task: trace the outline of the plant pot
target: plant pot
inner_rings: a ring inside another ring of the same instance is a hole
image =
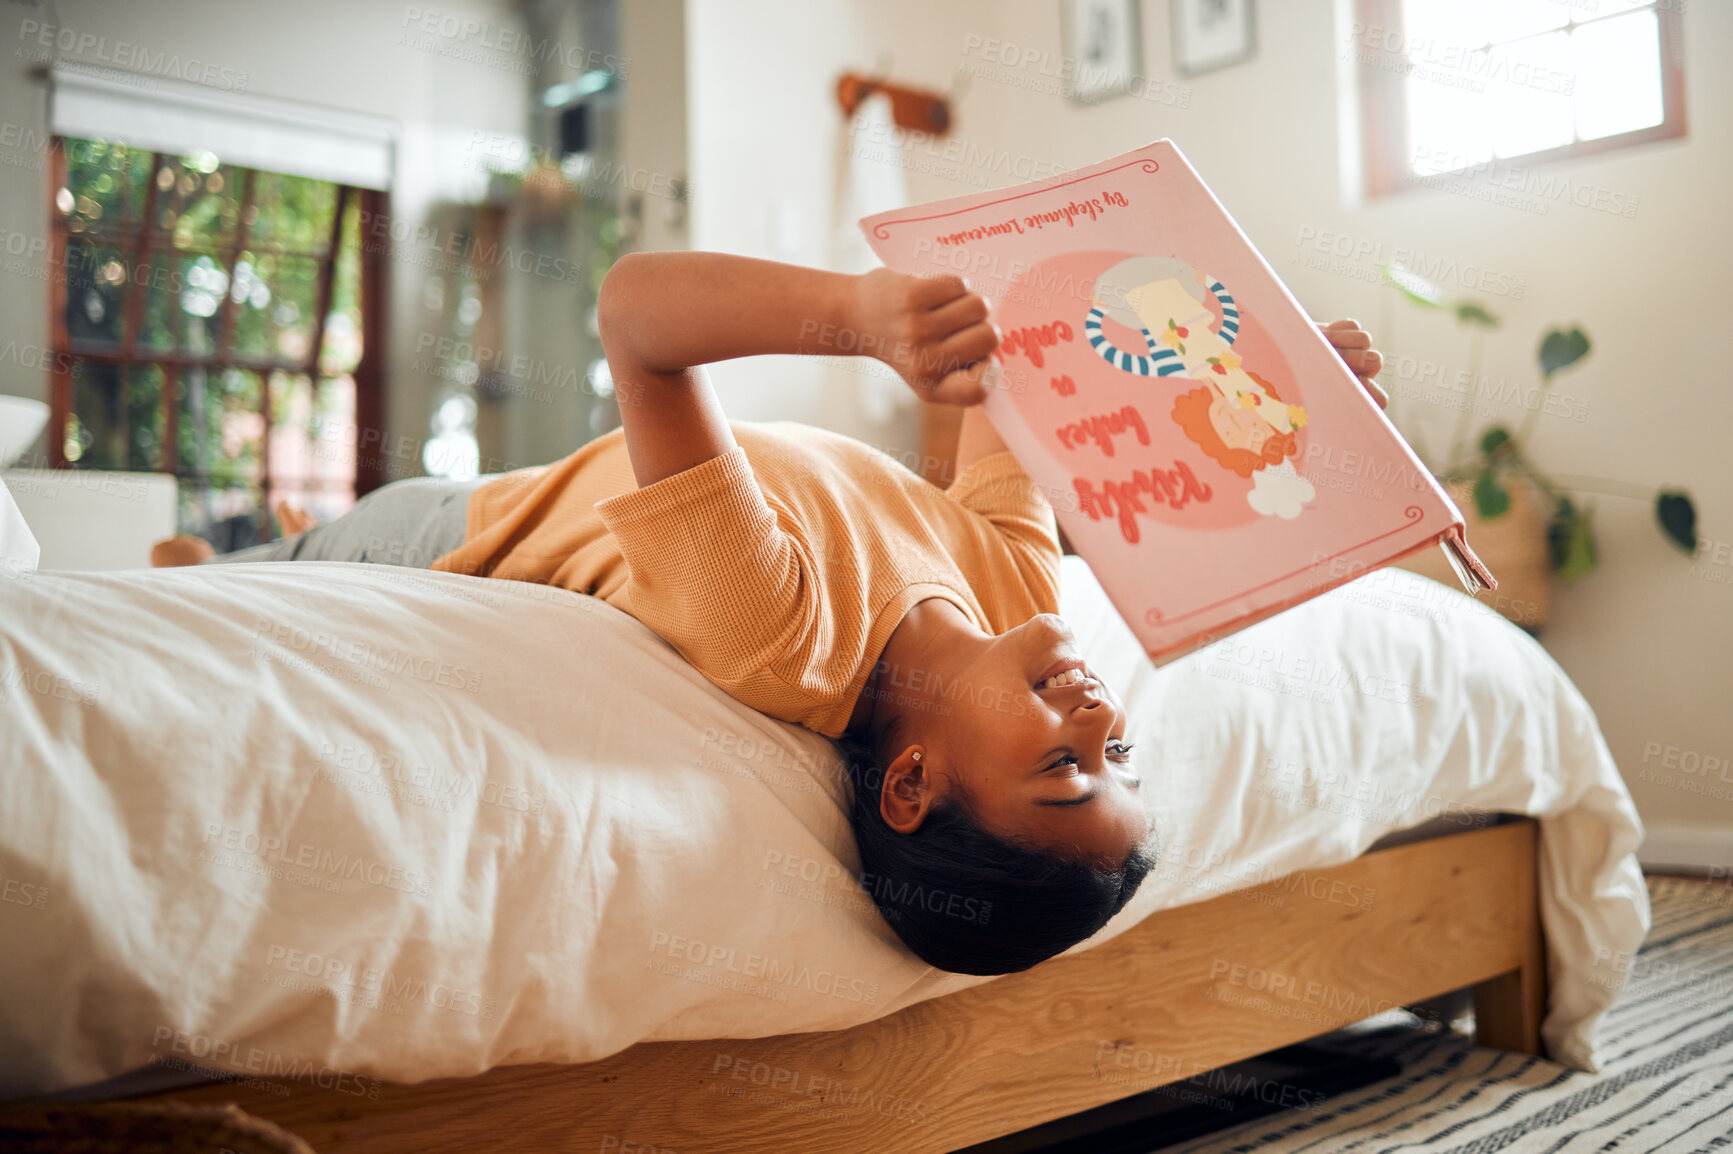
[[[1473,500],[1471,482],[1459,482],[1445,487],[1464,516],[1466,538],[1470,547],[1498,581],[1497,590],[1482,590],[1476,598],[1532,634],[1538,634],[1549,618],[1552,577],[1547,531],[1550,510],[1545,499],[1526,478],[1506,476],[1502,479],[1511,496],[1511,505],[1504,513],[1491,520],[1480,518]],[[1395,566],[1418,573],[1460,590],[1463,586],[1438,547],[1398,561]]]

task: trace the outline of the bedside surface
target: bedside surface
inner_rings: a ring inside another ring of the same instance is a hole
[[[177,480],[170,474],[67,469],[49,470],[0,470],[0,474],[41,548],[39,567],[44,570],[105,570],[148,567],[150,545],[176,532]]]

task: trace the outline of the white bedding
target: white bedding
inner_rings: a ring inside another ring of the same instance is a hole
[[[845,1027],[987,979],[935,973],[910,956],[843,872],[857,864],[829,742],[738,706],[630,617],[584,596],[521,584],[368,565],[289,563],[110,573],[5,573],[0,591],[0,1092],[52,1091],[151,1065],[251,1073],[327,1071],[405,1081],[475,1073],[503,1063],[595,1060],[641,1040],[750,1036]],[[1471,825],[1473,809],[1540,815],[1552,993],[1544,1037],[1560,1061],[1593,1069],[1592,1026],[1613,995],[1596,960],[1635,951],[1648,925],[1636,813],[1587,705],[1538,643],[1454,590],[1398,571],[1380,571],[1158,670],[1149,667],[1081,561],[1066,559],[1064,605],[1092,663],[1124,697],[1147,801],[1165,841],[1164,863],[1096,943],[1158,909],[1358,855],[1384,833],[1439,817]]]

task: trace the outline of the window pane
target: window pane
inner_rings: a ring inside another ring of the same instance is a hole
[[[1485,121],[1486,104],[1483,97],[1459,87],[1411,79],[1407,87],[1412,150],[1411,165],[1416,176],[1428,176],[1459,169],[1491,158],[1490,135]]]
[[[1457,60],[1456,54],[1565,27],[1572,13],[1568,0],[1405,0],[1403,11],[1404,35],[1411,58],[1439,63]]]
[[[1575,129],[1569,80],[1570,75],[1569,34],[1556,32],[1502,46],[1491,54],[1486,91],[1482,96],[1492,149],[1497,157],[1511,157],[1571,143]]]
[[[320,357],[320,372],[328,377],[351,373],[359,363],[363,349],[362,319],[360,305],[360,274],[359,197],[352,196],[345,215],[334,274],[331,310],[327,317],[323,348]]]
[[[218,164],[209,154],[201,158],[165,158],[155,177],[158,190],[156,229],[161,235],[156,243],[183,249],[207,247],[212,241],[226,240],[234,235],[239,219],[242,170]]]
[[[355,452],[353,381],[347,377],[322,381],[315,391],[306,375],[275,374],[272,379],[271,490],[268,507],[274,507],[277,498],[287,496],[323,522],[339,516],[354,504]]]
[[[158,253],[152,256],[150,268],[141,270],[139,278],[145,297],[137,343],[141,349],[155,352],[184,350],[187,330],[181,310],[181,297],[187,286],[187,275],[196,256]]]
[[[267,511],[271,510],[280,496],[289,495],[305,508],[309,505],[302,497],[312,470],[310,428],[313,424],[313,388],[308,375],[277,372],[271,375],[271,404],[270,453],[271,473],[266,502]]]
[[[1661,124],[1663,115],[1657,18],[1652,10],[1597,21],[1577,29],[1572,33],[1573,61],[1576,77],[1576,131],[1582,139],[1593,139]]]
[[[124,401],[123,376],[119,366],[79,359],[74,365],[72,407],[78,426],[76,463],[79,467],[97,469],[124,469],[126,460],[126,407]]]
[[[232,368],[219,373],[198,367],[180,371],[178,442],[180,471],[220,488],[256,485],[261,480],[264,421],[260,405],[261,382],[257,373]]]
[[[62,214],[82,219],[79,231],[89,231],[93,228],[112,231],[136,220],[143,210],[146,183],[151,175],[151,153],[103,141],[68,138],[64,142],[67,175],[66,186],[67,198],[61,198]]]
[[[1514,158],[1661,125],[1665,114],[1658,22],[1654,0],[1404,0],[1402,46],[1412,66],[1404,85],[1413,152],[1409,170],[1420,177],[1455,171],[1495,158]],[[1463,44],[1487,46],[1464,54]]]
[[[83,468],[135,471],[159,471],[161,466],[163,428],[162,395],[166,373],[157,365],[124,366],[77,357],[72,364],[73,417],[77,432],[70,440],[68,459]]]
[[[1486,0],[1461,0],[1457,2],[1442,3],[1437,0],[1405,0],[1403,11],[1403,32],[1411,56],[1422,59],[1432,45],[1431,51],[1440,51],[1447,45],[1475,47],[1484,43]]]
[[[68,338],[74,341],[118,344],[123,334],[125,300],[130,281],[128,268],[130,261],[117,249],[69,236],[65,257],[66,298],[64,315]]]
[[[1572,9],[1570,0],[1482,0],[1483,34],[1485,43],[1498,44],[1565,27],[1571,17]]]
[[[219,262],[219,257],[207,252],[179,257],[178,275],[163,286],[160,296],[152,302],[161,313],[167,331],[178,334],[178,344],[184,351],[201,356],[215,355],[221,348],[223,328],[227,319],[223,305],[229,294],[231,279],[229,273]]]
[[[127,461],[125,468],[136,471],[154,472],[161,469],[164,428],[162,399],[165,377],[163,369],[156,365],[133,365],[127,371],[126,403],[128,416]]]
[[[177,350],[200,356],[213,356],[222,351],[221,336],[232,312],[234,323],[251,333],[250,345],[239,350],[246,355],[278,355],[259,334],[262,323],[255,314],[276,304],[269,285],[265,284],[246,253],[232,271],[222,265],[223,253],[191,252],[182,254],[157,254],[152,257],[153,269],[135,279],[148,283],[140,335],[141,347],[152,350]]]
[[[331,182],[259,171],[255,177],[254,197],[249,222],[249,238],[263,246],[320,254],[328,248],[331,222],[337,199],[337,186]]]
[[[320,262],[310,258],[246,252],[237,261],[229,291],[235,314],[235,352],[241,356],[282,358],[303,362],[310,354],[316,308]]]

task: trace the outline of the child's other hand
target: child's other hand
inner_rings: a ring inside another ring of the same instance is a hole
[[[971,405],[980,403],[988,394],[983,379],[992,363],[988,358],[999,343],[999,330],[990,322],[988,302],[956,275],[921,277],[879,268],[861,276],[857,287],[856,314],[861,333],[858,351],[871,355],[895,369],[923,399],[948,404]]]
[[[1388,393],[1373,380],[1382,367],[1382,357],[1379,351],[1372,348],[1370,335],[1354,319],[1343,319],[1319,327],[1346,364],[1357,377],[1381,409],[1388,405]]]

